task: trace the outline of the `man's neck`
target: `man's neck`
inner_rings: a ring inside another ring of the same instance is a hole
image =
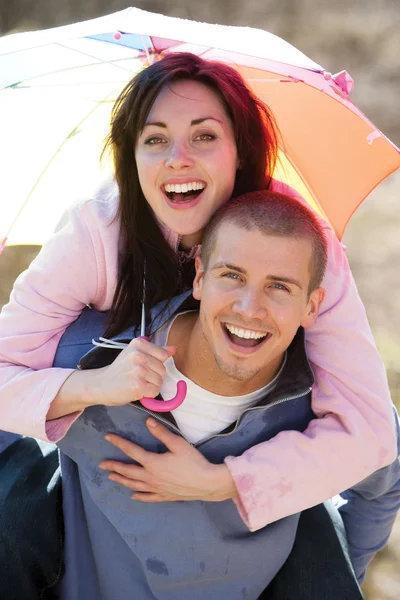
[[[220,370],[211,351],[202,333],[197,312],[188,312],[178,316],[173,323],[168,336],[167,344],[176,346],[177,350],[174,359],[176,367],[183,375],[199,386],[213,393],[224,396],[231,397],[244,395],[256,391],[269,384],[277,374],[281,363],[271,366],[271,372],[264,376],[262,381],[258,378],[248,381],[241,381],[228,376]]]

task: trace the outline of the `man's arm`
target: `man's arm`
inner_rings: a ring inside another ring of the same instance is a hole
[[[339,509],[345,525],[351,558],[357,578],[360,583],[364,580],[367,567],[374,556],[387,542],[400,506],[400,429],[398,413],[394,407],[394,416],[396,425],[398,457],[391,465],[380,469],[350,489],[340,494]]]

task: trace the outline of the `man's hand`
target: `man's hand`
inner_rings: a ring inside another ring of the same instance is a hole
[[[131,442],[115,434],[106,435],[105,439],[117,447],[142,466],[127,464],[111,460],[102,461],[100,468],[111,471],[108,478],[135,491],[131,498],[145,502],[152,503],[156,502],[189,500],[222,501],[238,496],[234,482],[227,467],[223,464],[215,465],[207,460],[200,452],[181,437],[172,433],[165,427],[154,419],[150,418],[146,423],[150,432],[168,448],[168,452],[161,454],[150,452]]]

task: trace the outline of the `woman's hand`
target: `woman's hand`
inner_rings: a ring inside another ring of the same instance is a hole
[[[147,397],[154,398],[159,394],[165,372],[164,362],[176,352],[175,346],[158,346],[142,338],[138,338],[131,341],[127,346],[110,365],[99,369],[92,370],[93,380],[91,393],[93,404],[100,404],[110,406],[118,406]]]
[[[79,411],[83,410],[89,406],[97,405],[116,406],[127,404],[145,397],[154,398],[159,394],[165,372],[164,362],[176,352],[175,346],[158,346],[142,338],[138,338],[131,341],[110,365],[97,369],[74,371],[61,387],[57,395],[51,404],[47,416],[47,420],[52,420]]]
[[[174,434],[154,419],[150,418],[146,422],[150,432],[167,447],[168,452],[161,454],[149,452],[137,445],[114,434],[107,435],[106,439],[142,466],[133,465],[111,460],[102,461],[100,468],[112,471],[108,478],[135,491],[131,498],[144,502],[151,503],[170,501],[196,500],[209,501],[221,501],[237,497],[238,495],[233,479],[226,465],[222,464],[216,465],[210,462],[195,448],[180,436]]]

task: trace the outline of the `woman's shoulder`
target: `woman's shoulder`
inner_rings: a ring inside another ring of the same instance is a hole
[[[96,223],[109,223],[115,220],[117,215],[119,200],[118,186],[114,178],[110,177],[102,181],[100,185],[97,184],[93,189],[81,196],[72,203],[67,214],[72,215],[78,215],[85,220],[94,218]],[[64,224],[61,219],[59,226]]]
[[[86,193],[72,203],[59,222],[53,236],[46,244],[42,252],[48,257],[48,261],[58,262],[67,260],[72,273],[83,272],[88,280],[93,281],[94,288],[91,292],[89,302],[100,310],[106,310],[110,308],[117,277],[118,263],[118,256],[121,244],[120,233],[120,222],[118,218],[118,202],[119,198],[117,182],[111,178],[102,182],[90,193]]]
[[[119,195],[118,186],[114,178],[110,177],[95,185],[92,189],[87,189],[76,198],[70,205],[61,218],[56,227],[54,233],[57,234],[70,230],[74,232],[75,238],[81,237],[82,240],[90,238],[95,247],[104,245],[114,252],[119,245],[120,229],[120,223],[118,217]]]

